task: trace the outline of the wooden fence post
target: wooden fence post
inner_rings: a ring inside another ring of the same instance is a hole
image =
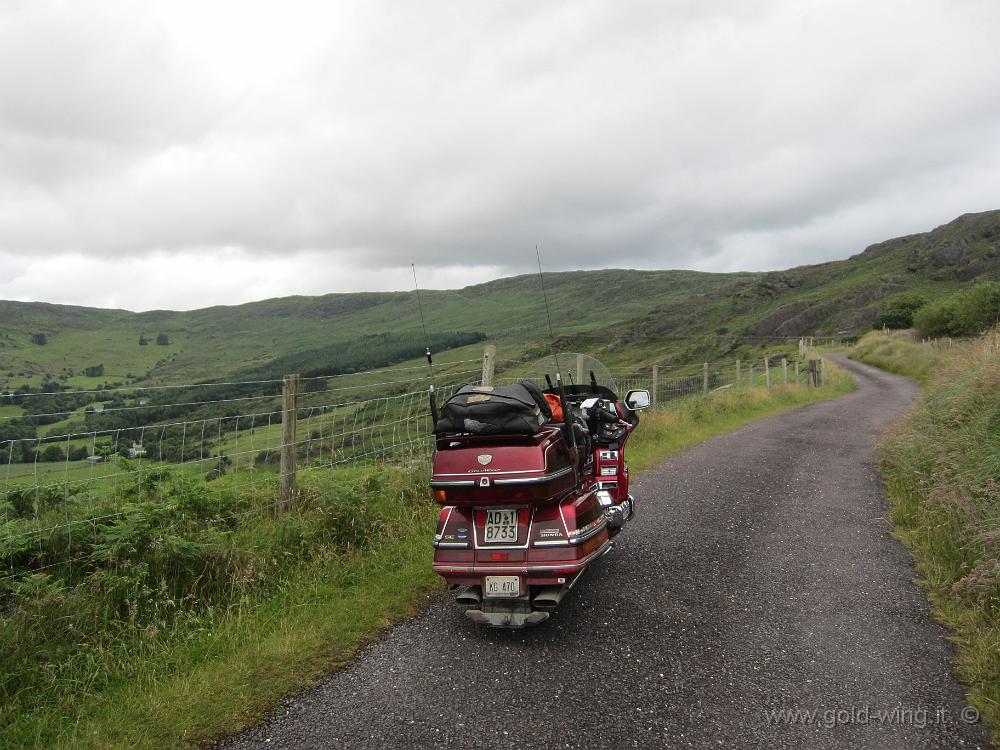
[[[658,381],[658,365],[653,365],[652,370],[651,395],[651,405],[654,409],[657,405]]]
[[[808,383],[810,387],[815,387],[819,385],[819,364],[820,360],[817,358],[811,358],[808,362]]]
[[[736,363],[736,370],[735,387],[739,390],[741,383],[741,360],[737,358]]]
[[[584,355],[578,353],[576,364],[576,385],[582,385],[586,383],[584,369]]]
[[[765,376],[765,381],[767,389],[771,389],[771,380],[769,366],[769,358],[764,356],[763,361]]]
[[[751,361],[749,366],[748,375],[748,387],[752,389],[755,385],[754,370],[754,366]]]
[[[825,360],[825,358],[820,358],[820,374],[821,384],[825,386],[827,383],[827,370]]]
[[[708,396],[709,371],[709,366],[706,361],[703,365],[703,396]]]
[[[797,360],[794,364],[794,371],[795,383],[797,386],[800,382],[800,377],[799,370],[800,364]]]
[[[493,383],[495,368],[495,359],[496,349],[494,345],[487,345],[484,350],[482,374],[481,384],[488,387],[492,387]]]
[[[788,385],[788,365],[787,358],[782,357],[782,361],[783,379],[783,384]]]
[[[279,480],[279,506],[281,510],[287,510],[293,501],[296,489],[296,437],[298,398],[299,374],[284,375],[282,393],[282,441],[280,457]]]

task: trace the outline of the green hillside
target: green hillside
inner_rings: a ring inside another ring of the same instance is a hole
[[[560,345],[594,353],[614,365],[632,367],[657,361],[682,363],[749,354],[781,337],[864,332],[902,294],[916,294],[931,300],[980,280],[1000,279],[1000,210],[966,215],[932,231],[884,241],[844,260],[766,273],[711,274],[688,271],[601,270],[545,274],[546,288]],[[330,372],[363,368],[410,359],[423,340],[416,297],[411,291],[290,297],[182,312],[160,311],[137,313],[37,303],[0,302],[0,390],[12,390],[26,383],[38,387],[46,377],[74,387],[94,387],[106,383],[175,383],[273,374],[287,367]],[[503,358],[538,352],[551,344],[538,276],[524,275],[454,290],[424,290],[420,297],[430,334],[441,348],[487,339],[498,344]],[[477,357],[482,344],[470,343],[442,354],[443,359]],[[156,344],[162,333],[170,343]]]
[[[776,337],[791,337],[864,333],[902,295],[914,295],[930,301],[977,282],[1000,279],[1000,210],[964,215],[929,232],[902,237],[875,244],[849,259],[760,274],[686,299],[671,301],[636,319],[623,328],[610,327],[595,333],[594,340],[607,339],[613,349],[637,364],[679,354],[694,359],[744,351],[751,345]]]
[[[93,387],[108,382],[176,383],[273,372],[282,362],[317,370],[326,360],[335,371],[342,363],[336,358],[368,336],[422,345],[423,337],[415,293],[391,292],[279,298],[235,306],[220,306],[185,312],[104,310],[39,303],[0,302],[0,390],[12,390],[26,382],[37,387],[47,375],[75,387]],[[752,274],[713,274],[688,271],[605,270],[546,274],[546,289],[555,322],[561,332],[585,331],[611,324],[620,325],[661,305],[721,288]],[[549,337],[538,276],[526,275],[455,290],[422,290],[420,299],[431,336],[466,334],[469,341],[487,338],[521,348]],[[102,375],[88,378],[85,368],[103,365]],[[415,356],[406,349],[395,359],[387,349],[390,362]],[[37,334],[44,334],[46,344],[31,343]],[[157,345],[158,335],[165,334],[170,344]],[[383,364],[369,361],[358,364],[357,369]]]

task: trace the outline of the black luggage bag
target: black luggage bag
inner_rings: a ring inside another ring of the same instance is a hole
[[[463,384],[443,406],[434,431],[438,435],[453,433],[465,433],[477,435],[508,434],[536,434],[551,417],[551,411],[540,389],[529,379],[510,386],[490,387]]]

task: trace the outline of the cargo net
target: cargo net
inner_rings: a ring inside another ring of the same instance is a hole
[[[563,385],[568,387],[579,386],[586,389],[596,385],[617,394],[617,385],[610,371],[600,361],[589,355],[578,353],[561,353],[546,356],[528,366],[524,377],[533,380],[542,390],[547,390],[556,385],[556,372],[561,374]]]

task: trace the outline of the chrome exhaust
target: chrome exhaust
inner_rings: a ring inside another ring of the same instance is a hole
[[[631,517],[633,513],[633,506],[632,497],[630,496],[619,504],[608,507],[605,512],[608,524],[613,529],[620,530]]]
[[[550,611],[556,608],[568,590],[569,586],[544,587],[532,600],[532,605],[535,609]]]
[[[481,595],[479,586],[468,586],[458,592],[455,599],[459,605],[467,607],[479,607],[481,603]]]

